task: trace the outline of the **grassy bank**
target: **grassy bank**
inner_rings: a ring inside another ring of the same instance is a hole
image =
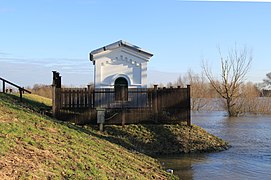
[[[93,178],[104,179],[174,179],[174,177],[162,170],[160,165],[155,159],[137,152],[128,150],[118,143],[111,141],[115,136],[108,134],[110,129],[106,128],[108,133],[101,133],[91,128],[83,128],[67,123],[56,121],[50,118],[36,113],[48,108],[49,100],[42,103],[36,101],[36,97],[28,97],[28,101],[22,104],[18,102],[16,97],[0,93],[0,179],[18,178],[21,179],[46,179],[50,178],[57,179],[89,179]]]
[[[105,130],[102,134],[103,137],[109,141],[122,146],[128,149],[133,150],[150,155],[154,155],[176,154],[183,153],[206,152],[211,152],[225,150],[228,148],[228,143],[217,137],[207,132],[203,129],[195,125],[189,127],[184,124],[168,125],[151,125],[147,124],[145,125],[125,125],[124,128],[120,126],[109,125],[105,126]]]

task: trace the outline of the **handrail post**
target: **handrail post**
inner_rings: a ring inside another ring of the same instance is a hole
[[[5,93],[5,81],[3,79],[3,93]]]
[[[20,87],[19,89],[20,97],[20,102],[22,102],[22,97],[23,91]]]

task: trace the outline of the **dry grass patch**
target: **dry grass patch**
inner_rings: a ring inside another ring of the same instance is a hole
[[[52,160],[56,159],[54,154],[51,152],[47,150],[43,150],[33,147],[34,146],[29,147],[29,145],[25,143],[19,142],[21,141],[16,141],[16,146],[10,149],[6,155],[0,159],[0,179],[24,178],[29,178],[31,179],[49,177],[53,175],[55,175],[51,172],[47,171],[43,164],[40,162],[45,162],[49,159]]]

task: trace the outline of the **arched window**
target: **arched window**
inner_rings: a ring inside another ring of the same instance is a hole
[[[128,99],[128,83],[126,79],[122,77],[120,77],[116,79],[115,82],[114,86],[115,94],[115,100],[118,101],[127,101]]]

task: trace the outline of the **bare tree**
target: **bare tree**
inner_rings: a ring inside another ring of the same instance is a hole
[[[235,48],[229,52],[227,57],[223,58],[220,50],[219,50],[221,62],[221,70],[220,79],[215,78],[207,62],[203,62],[203,70],[211,85],[222,98],[225,99],[225,103],[226,109],[228,113],[228,116],[238,116],[240,112],[240,102],[238,105],[238,99],[243,93],[241,89],[241,86],[245,79],[245,77],[249,69],[252,60],[252,56],[248,53],[246,48],[238,50],[235,45]]]
[[[243,95],[240,101],[242,102],[242,110],[245,114],[245,112],[251,113],[255,113],[255,114],[262,110],[259,109],[259,108],[261,105],[260,98],[259,100],[260,94],[260,92],[256,86],[257,85],[250,82],[247,83],[243,84],[241,88],[242,88]]]
[[[202,109],[208,104],[209,100],[209,94],[208,92],[210,91],[209,86],[203,73],[199,74],[195,73],[190,69],[190,70],[183,75],[184,76],[179,76],[179,78],[177,80],[176,85],[183,87],[186,87],[187,84],[190,84],[191,88],[191,108],[198,111]]]
[[[30,92],[31,90],[33,94],[36,94],[41,96],[46,97],[51,99],[52,97],[52,92],[51,92],[52,90],[51,85],[38,84],[34,84],[33,88],[29,88]]]

